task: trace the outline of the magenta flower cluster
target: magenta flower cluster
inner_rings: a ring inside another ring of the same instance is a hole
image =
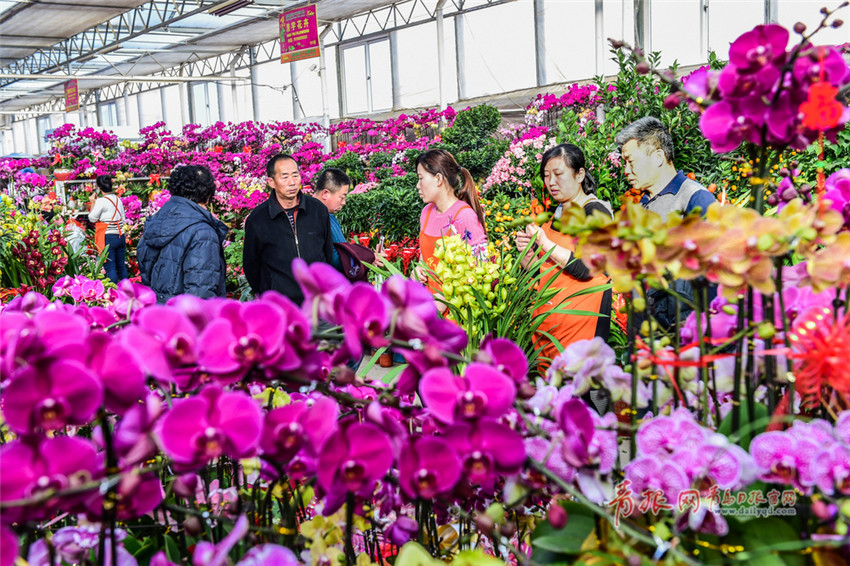
[[[789,51],[788,46],[790,34],[782,25],[759,25],[742,35],[732,43],[729,54],[730,62],[722,71],[717,72],[704,68],[693,74],[684,86],[685,91],[709,104],[700,120],[700,128],[715,152],[727,152],[733,150],[743,142],[804,149],[817,139],[818,131],[805,125],[802,107],[808,100],[811,88],[815,83],[824,82],[838,89],[850,83],[850,71],[839,48],[829,46],[817,47],[805,43]],[[850,119],[850,109],[845,106],[835,125],[824,130],[826,135],[831,141]]]

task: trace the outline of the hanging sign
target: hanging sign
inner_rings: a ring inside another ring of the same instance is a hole
[[[79,98],[78,83],[77,79],[72,79],[64,83],[65,97],[65,112],[71,112],[79,110]]]
[[[281,14],[279,18],[281,49],[281,64],[320,56],[320,50],[317,18],[315,5],[309,5],[304,7],[287,11]]]

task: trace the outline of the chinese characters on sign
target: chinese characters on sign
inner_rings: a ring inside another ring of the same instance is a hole
[[[281,64],[319,56],[320,52],[316,11],[315,5],[310,5],[305,7],[288,11],[281,14],[279,19],[281,46]]]
[[[635,511],[643,514],[650,513],[657,516],[660,511],[670,511],[675,508],[678,514],[682,514],[690,510],[697,513],[702,505],[707,507],[713,512],[729,516],[769,516],[780,515],[785,516],[796,515],[796,492],[792,490],[779,491],[773,488],[765,494],[758,490],[733,492],[729,490],[721,490],[716,484],[702,493],[696,489],[684,490],[678,493],[677,501],[669,503],[662,489],[646,490],[639,494],[633,494],[630,480],[626,480],[616,486],[616,496],[607,503],[615,515],[615,526],[619,527],[619,518],[631,516]]]
[[[65,97],[65,112],[71,112],[79,110],[79,95],[77,79],[72,79],[64,83]]]

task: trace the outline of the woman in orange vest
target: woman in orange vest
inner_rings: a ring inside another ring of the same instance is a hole
[[[107,175],[101,175],[96,178],[96,184],[102,195],[98,199],[94,193],[89,199],[94,203],[88,216],[90,221],[95,224],[95,244],[99,253],[107,246],[109,246],[104,267],[108,279],[117,284],[121,280],[128,278],[128,272],[125,261],[126,243],[122,230],[122,225],[125,220],[125,213],[122,201],[118,195],[114,194],[112,178]]]
[[[552,228],[552,221],[559,218],[566,207],[581,206],[589,216],[596,210],[613,217],[610,203],[596,198],[596,183],[587,170],[584,153],[574,144],[561,144],[546,151],[541,159],[540,174],[549,193],[557,205],[552,218],[540,228],[532,223],[514,238],[520,252],[528,247],[531,237],[537,235],[532,249],[520,261],[526,268],[533,258],[532,250],[542,255],[552,250],[541,270],[545,272],[555,267],[541,284],[545,285],[550,279],[555,278],[548,289],[557,290],[557,294],[533,314],[545,313],[561,306],[574,310],[597,312],[603,316],[594,316],[554,313],[547,316],[538,328],[538,346],[543,359],[542,367],[547,367],[549,361],[558,355],[558,349],[544,333],[550,334],[564,347],[574,342],[599,336],[607,341],[609,336],[612,295],[610,288],[604,291],[567,298],[576,293],[595,286],[606,284],[610,280],[603,274],[593,277],[586,266],[574,256],[575,247],[572,237],[563,234]]]
[[[434,255],[437,242],[444,236],[459,235],[473,248],[473,252],[480,257],[486,256],[487,238],[484,226],[484,216],[472,177],[468,170],[460,166],[450,152],[440,149],[432,149],[421,154],[417,160],[417,172],[419,180],[417,187],[419,195],[426,204],[421,214],[419,240],[422,260],[430,272],[434,271],[439,261]],[[435,295],[441,291],[441,285],[426,273],[419,272],[417,275]],[[438,302],[438,307],[444,312],[446,305]]]

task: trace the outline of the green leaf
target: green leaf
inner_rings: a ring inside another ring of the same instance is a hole
[[[718,428],[718,432],[728,437],[732,436],[733,432],[737,432],[740,436],[739,440],[730,439],[740,445],[744,450],[748,450],[751,441],[753,437],[763,432],[769,422],[769,415],[767,407],[762,404],[756,403],[754,407],[754,414],[752,419],[748,413],[749,411],[747,402],[742,402],[740,406],[740,431],[732,431],[732,423],[733,415],[731,411],[723,420]]]
[[[595,528],[595,519],[592,512],[583,505],[573,502],[566,501],[560,503],[567,511],[569,518],[567,525],[561,529],[555,529],[548,520],[538,525],[532,534],[533,559],[538,562],[537,555],[538,550],[559,554],[578,554],[586,540],[593,532]]]
[[[791,551],[795,542],[800,542],[799,531],[794,529],[785,521],[776,517],[762,517],[743,524],[741,533],[747,551],[738,554],[737,559],[746,561],[752,566],[804,566],[806,562],[804,557],[798,552],[779,552],[780,548],[784,547]]]
[[[394,382],[399,375],[407,368],[409,364],[402,364],[397,366],[392,369],[383,377],[382,382],[389,385]]]
[[[172,536],[166,534],[165,536],[164,534],[165,548],[166,555],[169,560],[175,563],[179,563],[181,559],[180,552],[177,544]]]
[[[428,551],[418,543],[412,541],[407,543],[401,548],[393,566],[442,566],[442,562],[432,557]]]

